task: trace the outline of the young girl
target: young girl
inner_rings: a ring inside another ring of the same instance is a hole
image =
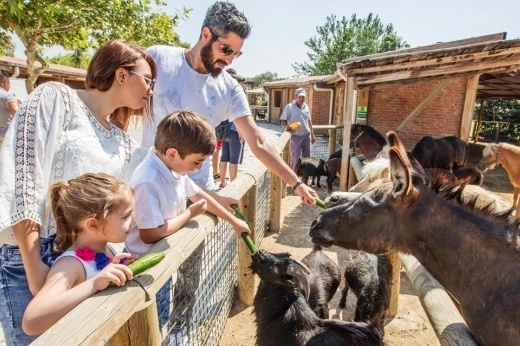
[[[129,229],[134,203],[132,189],[122,181],[112,176],[102,173],[97,174],[87,173],[67,182],[59,180],[50,187],[50,199],[57,229],[57,251],[64,251],[51,268],[43,287],[30,303],[24,313],[22,327],[27,334],[32,335],[44,332],[84,300],[95,293],[106,288],[111,281],[119,286],[124,285],[127,279],[132,279],[132,273],[125,264],[118,264],[129,257],[128,264],[132,259],[129,253],[116,254],[108,242],[119,243],[124,241]]]

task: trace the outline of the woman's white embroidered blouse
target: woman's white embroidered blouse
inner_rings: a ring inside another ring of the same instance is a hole
[[[69,180],[85,173],[95,173],[102,172],[113,175],[129,182],[133,172],[147,153],[128,134],[110,123],[111,129],[107,130],[100,124],[73,90],[61,83],[50,82],[42,85],[33,91],[21,106],[5,136],[0,154],[0,244],[5,243],[15,244],[11,226],[24,219],[30,219],[41,225],[41,237],[47,237],[55,233],[55,225],[47,195],[50,185],[57,179]]]

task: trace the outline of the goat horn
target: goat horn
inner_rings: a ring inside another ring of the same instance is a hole
[[[304,292],[305,299],[308,300],[310,293],[310,287],[308,277],[309,272],[307,267],[300,262],[295,260],[294,262],[289,264],[286,271],[287,274],[297,279],[298,283],[302,288]]]

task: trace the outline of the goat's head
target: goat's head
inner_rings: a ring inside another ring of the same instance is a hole
[[[304,291],[305,299],[308,299],[310,290],[309,281],[308,282],[309,269],[302,263],[293,258],[290,257],[289,253],[274,254],[261,249],[260,249],[258,253],[252,257],[252,263],[250,267],[253,272],[258,275],[263,282],[285,286],[292,288],[298,288]]]

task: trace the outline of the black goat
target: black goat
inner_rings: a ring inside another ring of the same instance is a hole
[[[362,346],[383,345],[377,329],[369,324],[360,322],[348,322],[340,320],[319,319],[309,306],[307,300],[310,290],[308,278],[309,272],[305,265],[290,257],[289,253],[273,254],[261,249],[252,259],[251,270],[261,278],[254,301],[254,312],[256,316],[257,330],[257,345],[262,346],[269,346],[273,345],[282,346],[321,346],[325,345],[344,346]]]
[[[307,186],[309,177],[312,177],[311,185],[314,185],[315,179],[317,177],[317,187],[321,188],[320,182],[321,176],[327,176],[327,173],[325,169],[325,162],[323,159],[309,158],[298,159],[297,170],[297,174],[302,177],[302,180]]]
[[[348,261],[345,273],[345,286],[342,292],[342,297],[339,304],[340,308],[345,308],[347,295],[349,288],[353,291],[357,298],[354,321],[363,321],[368,322],[377,328],[382,336],[384,336],[384,330],[385,314],[389,307],[390,299],[390,289],[392,277],[392,265],[386,254],[378,255],[374,255],[359,251],[355,256]]]
[[[328,257],[322,250],[322,246],[315,244],[311,253],[304,257],[301,261],[303,263],[307,266],[310,272],[309,276],[310,288],[310,294],[308,304],[318,317],[325,319],[329,319],[329,311],[328,304],[336,292],[341,282],[341,271],[337,264]]]
[[[340,158],[341,160],[342,156],[342,149],[339,149],[339,150],[333,153],[328,157],[327,161],[332,159],[335,158]]]

